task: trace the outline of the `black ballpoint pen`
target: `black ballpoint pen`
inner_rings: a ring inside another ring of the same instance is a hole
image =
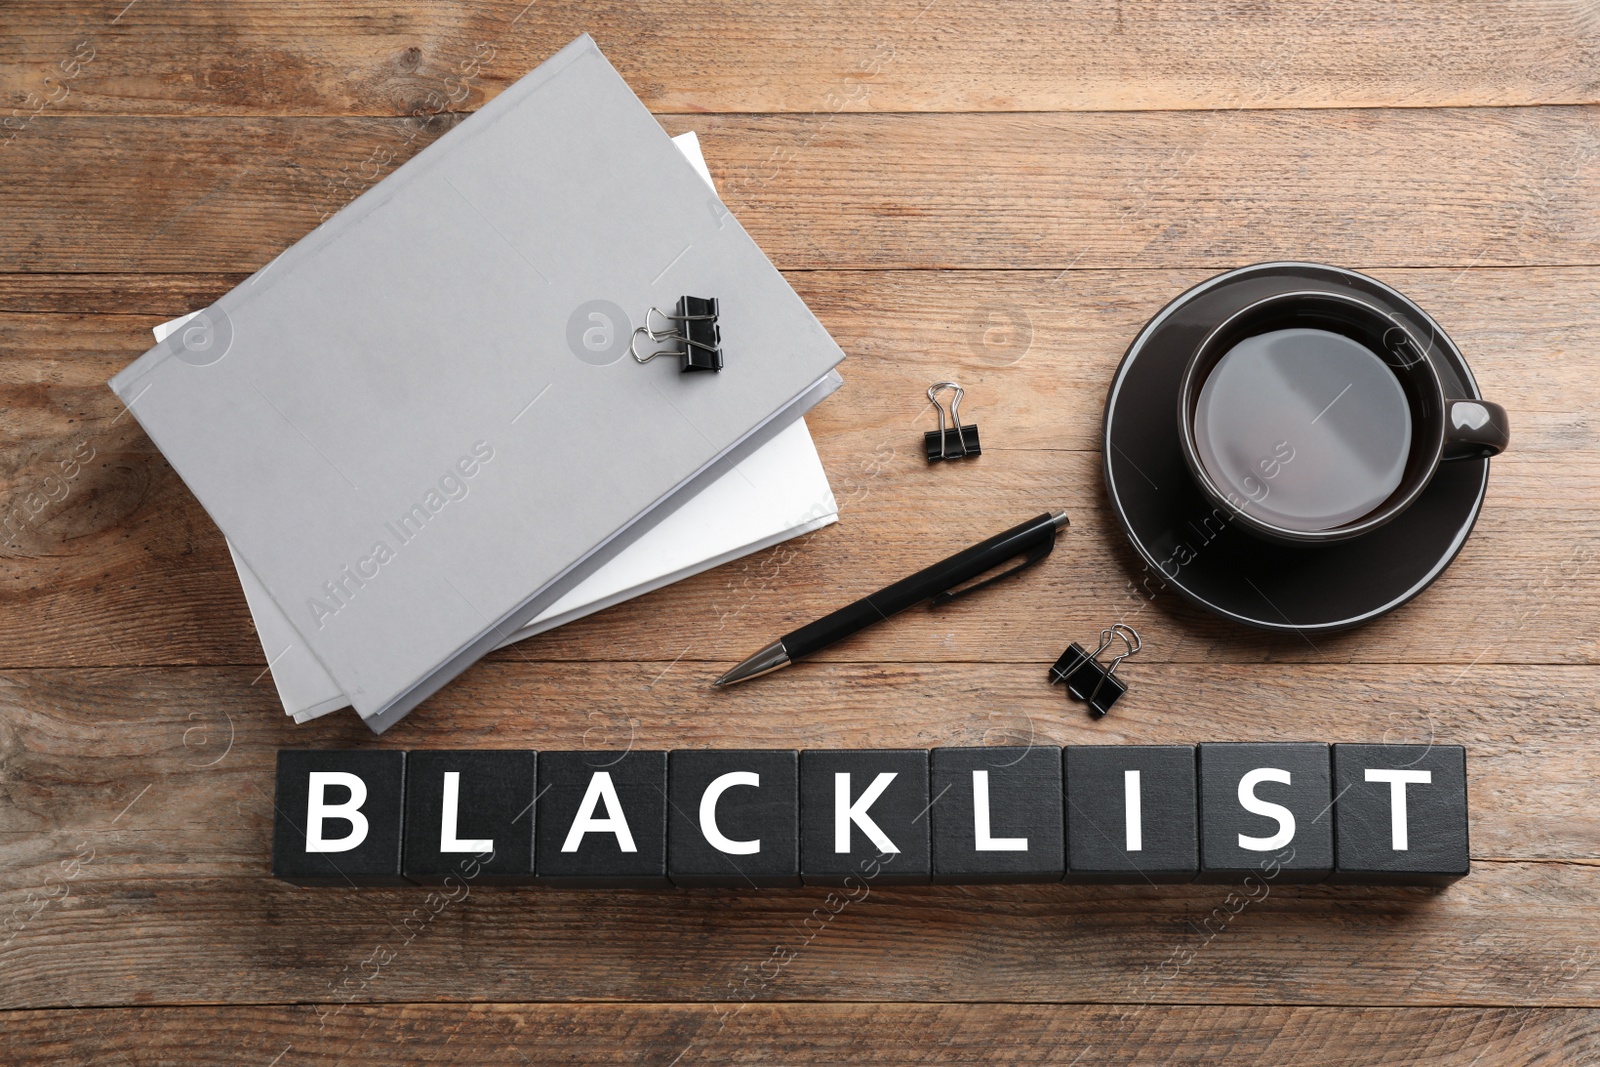
[[[989,585],[1045,558],[1053,549],[1057,532],[1069,524],[1066,511],[1048,512],[960,552],[780,638],[725,673],[712,684],[719,686],[734,684],[782,668],[926,599],[936,606]],[[957,587],[1018,556],[1026,556],[1021,563],[988,579],[963,588]]]

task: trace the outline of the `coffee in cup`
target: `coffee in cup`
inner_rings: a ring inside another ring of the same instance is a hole
[[[1312,291],[1281,294],[1250,304],[1208,334],[1188,363],[1179,397],[1180,438],[1187,463],[1201,489],[1253,533],[1281,543],[1323,543],[1358,536],[1394,518],[1423,492],[1441,461],[1487,457],[1501,452],[1508,440],[1506,412],[1497,405],[1474,399],[1446,397],[1428,346],[1405,325],[1363,300],[1335,293]]]

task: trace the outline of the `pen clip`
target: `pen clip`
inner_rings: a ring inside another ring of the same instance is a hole
[[[938,607],[997,582],[1043,560],[1052,552],[1055,542],[1054,530],[1050,530],[1042,542],[1028,550],[1025,558],[1019,563],[985,580],[960,588],[954,588],[935,594],[930,601],[930,607]]]

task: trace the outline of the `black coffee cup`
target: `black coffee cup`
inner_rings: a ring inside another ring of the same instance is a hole
[[[1179,435],[1184,458],[1200,490],[1255,535],[1284,544],[1320,544],[1355,538],[1394,519],[1424,492],[1441,462],[1482,459],[1500,453],[1508,443],[1508,415],[1498,404],[1446,395],[1430,344],[1392,316],[1355,297],[1324,291],[1302,291],[1274,295],[1242,308],[1210,332],[1188,360],[1179,394]]]

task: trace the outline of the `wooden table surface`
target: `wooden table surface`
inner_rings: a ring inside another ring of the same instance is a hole
[[[582,1063],[1600,1063],[1600,813],[1595,805],[1600,683],[1600,8],[1592,1],[1211,3],[1204,0],[761,0],[745,5],[557,0],[6,0],[0,18],[0,342],[0,1061],[85,1064]],[[221,535],[104,383],[148,346],[152,324],[206,304],[582,31],[589,31],[671,133],[694,129],[727,202],[848,353],[846,385],[808,420],[842,508],[839,524],[489,656],[379,741],[345,713],[296,728],[282,715]],[[433,911],[421,890],[299,889],[269,878],[273,760],[279,747],[942,746],[1029,739],[1056,744],[1278,739],[1463,743],[1469,749],[1473,874],[1446,890],[1281,886],[1235,914],[1224,887],[940,887],[876,890],[836,914],[819,910],[827,891],[569,892],[480,888]],[[1248,632],[1132,587],[1135,560],[1107,509],[1097,447],[1105,388],[1138,326],[1184,287],[1238,264],[1291,257],[1366,270],[1413,296],[1449,330],[1515,426],[1474,535],[1445,575],[1416,601],[1359,631],[1311,638]],[[848,597],[1050,506],[1067,506],[1074,524],[1049,564],[1006,591],[885,625],[769,682],[721,695],[706,683],[735,659]],[[1146,636],[1114,715],[1095,723],[1041,678],[1061,649],[1121,617]],[[930,381],[961,380],[986,449],[971,465],[930,468],[919,455]]]

